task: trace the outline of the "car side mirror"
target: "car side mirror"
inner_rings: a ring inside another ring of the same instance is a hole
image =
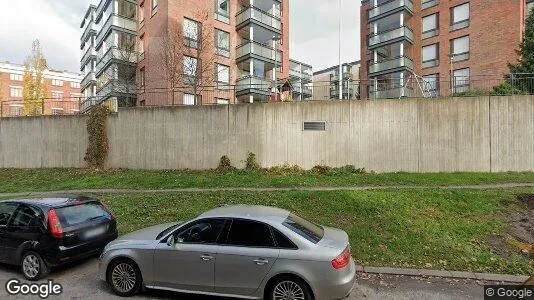
[[[175,239],[174,235],[170,235],[168,239],[167,240],[167,245],[170,246],[174,246],[175,244]]]

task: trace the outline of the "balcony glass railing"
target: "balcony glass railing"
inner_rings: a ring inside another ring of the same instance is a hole
[[[83,34],[82,35],[81,40],[80,38],[81,43],[85,42],[90,36],[91,34],[95,34],[96,33],[96,29],[94,25],[94,23],[90,22],[86,27]]]
[[[369,10],[368,17],[369,15],[369,20],[375,19],[382,16],[382,15],[386,15],[395,10],[400,9],[405,9],[409,11],[411,13],[413,13],[413,4],[411,0],[394,0],[381,5],[380,5]]]
[[[374,99],[394,99],[412,97],[413,95],[413,91],[411,88],[407,87],[403,87],[387,88],[382,89],[379,87],[377,91],[374,86],[371,86],[370,92],[371,94],[371,98]]]
[[[134,20],[123,17],[116,14],[112,14],[107,20],[98,34],[95,39],[95,43],[98,47],[106,36],[109,30],[113,26],[123,28],[130,31],[135,35],[137,28],[136,21]]]
[[[92,46],[92,45],[88,47],[88,48],[85,52],[80,62],[82,67],[86,64],[88,59],[92,56],[96,56],[96,52]]]
[[[248,20],[254,20],[268,26],[273,28],[280,32],[281,28],[281,21],[280,16],[273,15],[263,11],[255,7],[247,7],[236,15],[236,22],[238,26]]]
[[[262,78],[254,76],[249,75],[241,78],[237,80],[236,85],[236,90],[237,92],[241,91],[250,90],[258,90],[266,92],[270,92],[272,87],[273,87],[273,81],[265,78]]]
[[[275,61],[280,64],[282,61],[282,51],[277,50],[275,55],[274,49],[268,46],[252,41],[249,41],[237,47],[236,51],[236,55],[237,59],[242,58],[246,56],[254,54],[255,55],[265,59]]]
[[[95,74],[93,72],[89,72],[82,80],[80,84],[81,87],[83,88],[87,87],[87,86],[90,82],[95,80]]]
[[[103,67],[112,59],[120,60],[121,61],[131,63],[138,63],[138,53],[134,51],[124,50],[117,47],[113,47],[108,49],[106,53],[98,60],[95,70],[96,73],[99,74],[101,73]]]
[[[410,58],[402,56],[400,57],[399,57],[372,64],[369,67],[369,71],[371,74],[374,73],[378,73],[386,71],[391,70],[402,68],[405,68],[409,70],[413,70],[413,62]]]
[[[407,27],[401,27],[396,29],[395,29],[373,35],[369,37],[369,47],[380,45],[387,42],[394,41],[400,38],[404,38],[413,44],[414,36],[413,31]]]

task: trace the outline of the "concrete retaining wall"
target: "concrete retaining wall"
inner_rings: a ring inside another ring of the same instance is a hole
[[[352,101],[336,102],[282,103],[200,107],[160,108],[134,108],[120,110],[118,114],[109,118],[108,128],[110,151],[107,166],[113,168],[152,169],[207,169],[216,167],[221,156],[227,154],[236,166],[242,167],[248,151],[257,153],[258,162],[265,167],[287,164],[310,168],[316,165],[342,166],[349,164],[380,172],[406,171],[411,172],[444,172],[467,171],[492,172],[511,171],[534,171],[534,96],[516,96],[512,97],[488,97],[433,100]],[[38,168],[43,167],[82,167],[87,139],[84,117],[44,117],[40,118],[4,119],[0,121],[0,167]],[[304,121],[326,121],[326,131],[303,131]]]

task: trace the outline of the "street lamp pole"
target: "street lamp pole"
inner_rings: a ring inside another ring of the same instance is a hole
[[[339,89],[339,100],[343,100],[343,92],[342,94],[343,88],[343,82],[342,61],[341,55],[342,51],[341,48],[342,43],[341,40],[342,20],[342,0],[339,0],[339,33],[338,31],[339,37],[339,83],[338,81]]]

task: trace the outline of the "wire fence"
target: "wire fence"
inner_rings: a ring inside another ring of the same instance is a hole
[[[403,78],[387,78],[372,80],[356,80],[301,82],[291,83],[283,82],[276,85],[272,83],[253,78],[237,82],[240,84],[230,85],[221,83],[211,86],[164,88],[139,88],[126,92],[116,91],[104,96],[96,96],[85,98],[65,98],[61,99],[49,98],[34,100],[15,99],[0,102],[0,117],[13,117],[51,115],[72,115],[86,113],[93,105],[107,104],[113,112],[120,107],[139,106],[154,107],[208,105],[223,105],[248,103],[307,101],[364,100],[419,98],[433,99],[443,97],[461,97],[495,95],[534,94],[534,74],[510,74],[504,77],[488,76],[459,76],[451,78],[423,77],[410,76]]]

